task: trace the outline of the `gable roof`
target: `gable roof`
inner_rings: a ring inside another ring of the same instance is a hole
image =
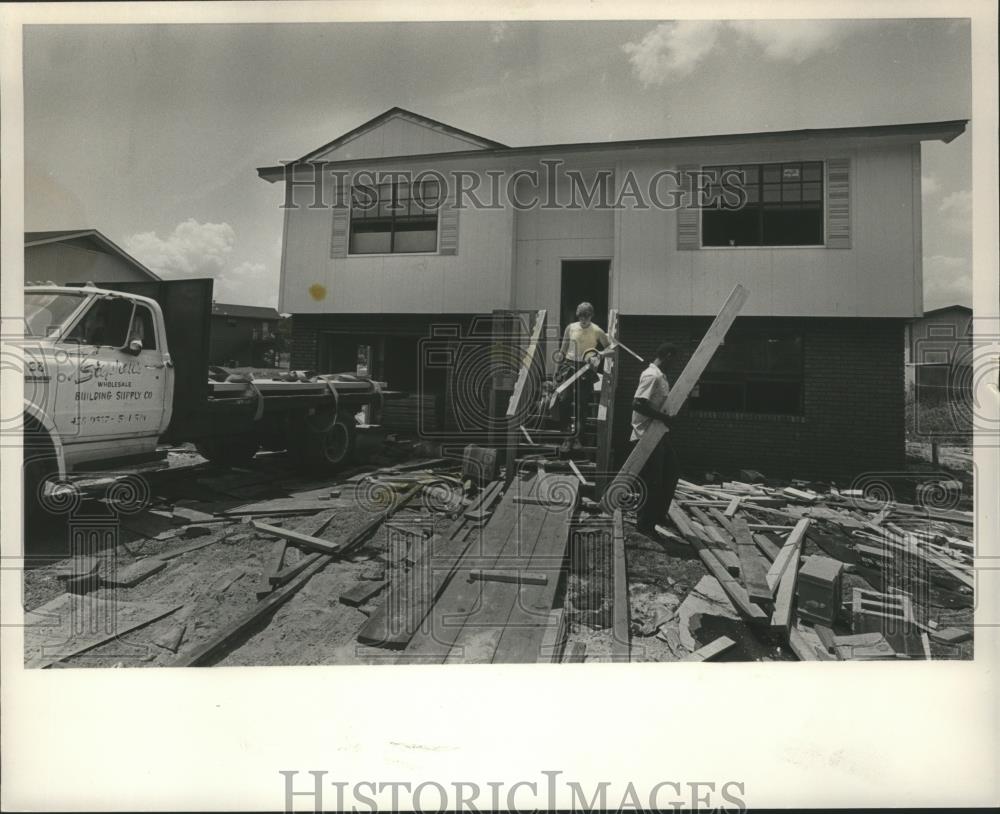
[[[481,149],[503,148],[507,145],[480,136],[425,116],[409,111],[397,106],[390,109],[347,132],[330,142],[308,153],[298,160],[305,163],[319,155],[337,148],[343,145],[366,132],[373,130],[393,118],[400,116],[467,141],[479,144]]]
[[[212,315],[236,318],[249,318],[261,320],[277,320],[281,317],[275,308],[269,307],[251,306],[213,302],[212,307]]]
[[[830,138],[839,139],[893,137],[915,141],[936,140],[948,143],[966,131],[969,119],[941,121],[775,131],[768,131],[599,142],[583,142],[511,147],[460,131],[464,137],[470,137],[490,145],[471,150],[395,156],[379,159],[355,159],[328,162],[344,166],[361,165],[373,161],[422,160],[436,158],[480,157],[485,155],[506,156],[610,150],[690,146],[740,145],[764,139],[778,143]],[[317,156],[356,135],[357,131],[374,125],[393,115],[401,112],[411,116],[417,116],[399,108],[394,108],[336,140],[307,154],[297,161],[282,165],[257,168],[258,176],[270,182],[285,179],[288,168],[308,164]],[[428,122],[445,127],[449,126],[418,116]]]
[[[25,232],[25,248],[55,243],[66,243],[73,242],[89,244],[98,251],[108,254],[115,255],[152,280],[159,281],[160,277],[135,258],[123,250],[112,241],[96,229],[81,229],[77,230],[58,230]]]
[[[973,312],[972,308],[961,304],[952,304],[954,305],[942,306],[923,313],[923,318],[940,315],[952,311],[957,311],[971,315]]]

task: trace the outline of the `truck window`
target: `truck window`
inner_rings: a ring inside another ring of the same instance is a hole
[[[58,335],[62,327],[73,313],[80,305],[83,300],[82,296],[69,294],[37,293],[25,294],[24,302],[25,326],[27,335],[35,337],[52,336]]]
[[[133,309],[133,302],[126,299],[113,298],[96,301],[67,336],[67,341],[87,345],[119,347],[125,346]]]
[[[144,350],[155,350],[157,346],[153,318],[149,308],[140,304],[136,304],[128,337],[128,342],[137,339],[141,341]]]

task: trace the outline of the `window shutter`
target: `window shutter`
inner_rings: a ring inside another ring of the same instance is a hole
[[[693,174],[699,169],[698,165],[685,165],[677,168],[681,176],[681,187],[684,192],[682,206],[677,212],[677,250],[696,250],[700,248],[700,218],[699,211],[695,206],[695,191],[693,187]]]
[[[440,255],[456,255],[458,251],[458,229],[459,211],[456,207],[454,198],[450,196],[439,211],[439,241],[438,250]]]
[[[349,214],[347,208],[334,205],[333,211],[330,258],[343,258],[347,256],[348,244],[348,230]]]
[[[827,235],[826,248],[845,249],[851,248],[850,217],[850,160],[845,158],[826,160],[826,183]]]

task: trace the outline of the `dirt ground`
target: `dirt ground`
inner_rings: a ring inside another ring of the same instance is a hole
[[[310,478],[292,470],[282,454],[260,455],[246,470],[222,471],[211,467],[190,448],[172,451],[166,463],[145,473],[153,501],[143,529],[136,531],[133,517],[112,518],[104,501],[109,479],[94,478],[84,484],[82,501],[69,517],[53,517],[33,527],[27,550],[23,603],[27,612],[37,609],[66,592],[67,555],[73,530],[95,525],[114,531],[102,551],[94,551],[105,575],[166,556],[164,568],[130,588],[88,588],[88,596],[140,605],[170,606],[173,612],[87,651],[58,660],[57,667],[126,667],[169,666],[249,611],[258,602],[257,591],[275,539],[257,531],[242,518],[174,523],[169,514],[184,509],[212,513],[228,506],[286,498],[302,500],[332,515],[324,530],[313,535],[334,543],[343,541],[372,518],[353,482],[366,470],[421,457],[420,450],[407,446],[392,453],[367,451],[365,464],[329,478]],[[652,539],[636,532],[627,514],[625,543],[630,611],[631,662],[677,661],[724,634],[739,643],[719,660],[786,660],[794,657],[787,649],[749,629],[735,613],[692,547],[679,540]],[[385,577],[388,531],[383,527],[350,556],[334,560],[312,577],[292,598],[208,662],[224,666],[366,664],[393,663],[399,653],[357,644],[356,633],[383,600],[383,591],[357,607],[341,603],[340,596],[363,582],[374,583]],[[608,546],[578,547],[571,535],[569,569],[561,602],[567,622],[567,652],[576,644],[584,644],[587,663],[612,660],[611,608],[613,592]],[[930,582],[914,597],[918,618],[942,626],[972,627],[971,597]],[[815,520],[802,553],[844,558],[844,531],[834,523]],[[883,589],[879,574],[861,568],[844,576],[842,600],[849,605],[852,588]],[[930,647],[935,658],[972,658],[973,643],[946,645],[934,641]],[[310,514],[260,518],[273,525],[293,528]],[[431,512],[418,504],[400,511],[399,520],[430,519]],[[283,564],[288,568],[306,555],[289,544]],[[852,632],[841,624],[834,633]]]

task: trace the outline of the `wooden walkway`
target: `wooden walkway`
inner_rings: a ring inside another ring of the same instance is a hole
[[[549,626],[550,614],[563,573],[571,520],[578,500],[579,480],[574,476],[549,473],[514,479],[490,521],[466,550],[460,564],[432,608],[420,630],[416,632],[399,659],[399,663],[535,663],[542,658],[542,641]],[[512,575],[545,575],[545,584],[469,579],[471,569],[493,570]]]

